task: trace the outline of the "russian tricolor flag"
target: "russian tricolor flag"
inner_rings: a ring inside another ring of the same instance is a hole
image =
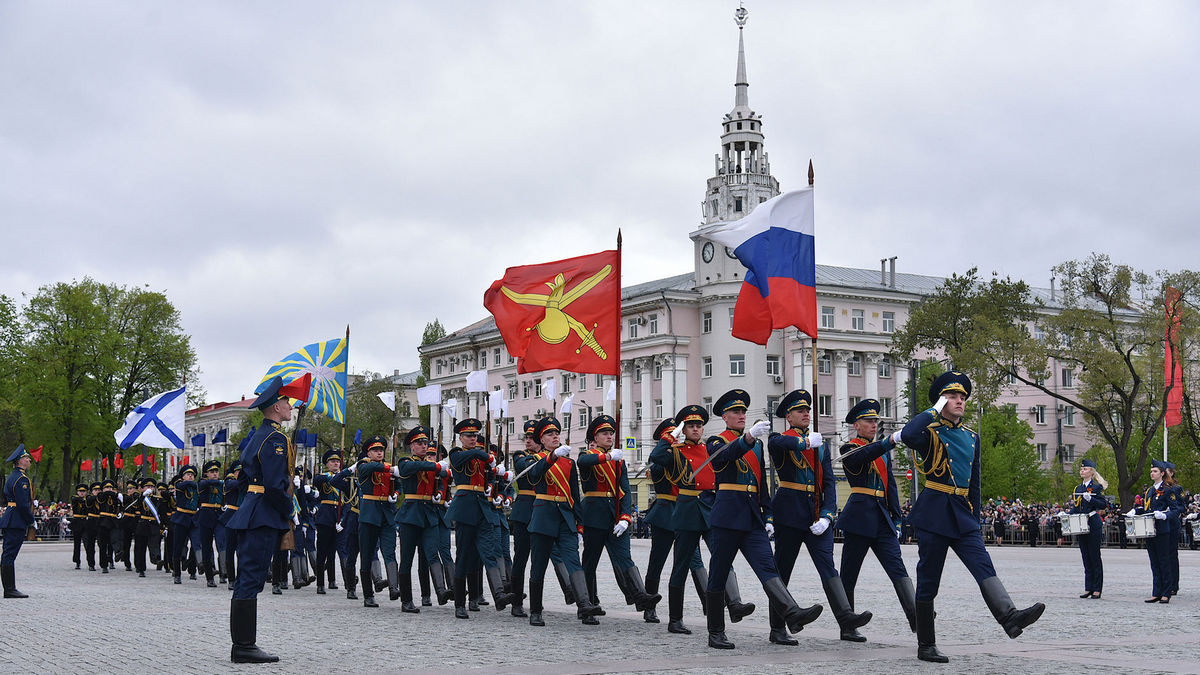
[[[773,329],[793,326],[814,339],[817,335],[817,318],[814,232],[815,228],[813,188],[809,187],[781,194],[759,205],[747,217],[735,222],[718,226],[704,236],[731,249],[748,270],[736,304],[732,332],[735,337],[765,345]]]

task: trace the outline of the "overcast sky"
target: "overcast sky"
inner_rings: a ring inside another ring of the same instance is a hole
[[[609,249],[623,227],[626,285],[686,272],[694,260],[687,234],[698,228],[705,181],[712,173],[722,117],[733,105],[737,39],[733,2],[208,2],[147,2],[0,3],[0,293],[18,297],[48,283],[85,277],[164,290],[179,309],[198,353],[209,402],[247,395],[271,363],[306,343],[352,331],[351,370],[414,370],[422,327],[435,316],[452,330],[484,317],[481,294],[506,267]],[[1188,2],[753,2],[745,33],[751,107],[762,116],[773,172],[785,189],[803,186],[810,157],[817,171],[817,262],[875,268],[880,257],[899,255],[898,271],[943,275],[977,266],[1046,286],[1052,264],[1100,251],[1145,270],[1196,268],[1200,203],[1200,5]]]

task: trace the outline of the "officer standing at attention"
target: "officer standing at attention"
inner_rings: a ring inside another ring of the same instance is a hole
[[[1101,515],[1108,505],[1107,500],[1101,495],[1109,483],[1098,473],[1096,464],[1093,460],[1084,458],[1080,470],[1080,475],[1083,482],[1075,488],[1073,496],[1073,506],[1070,512],[1088,514],[1089,532],[1077,537],[1083,563],[1085,580],[1085,591],[1079,597],[1083,599],[1101,599],[1103,587],[1103,568],[1100,549],[1104,538],[1103,522]]]
[[[857,435],[840,449],[841,461],[852,492],[835,526],[844,534],[841,562],[842,583],[850,606],[854,606],[854,593],[860,571],[868,550],[873,552],[891,581],[912,631],[916,630],[914,586],[904,565],[898,540],[900,509],[896,483],[892,475],[892,465],[889,451],[896,446],[889,436],[877,441],[879,402],[874,399],[865,399],[850,410],[845,422],[853,425]]]
[[[728,428],[707,440],[707,449],[716,478],[716,495],[710,516],[712,543],[711,568],[707,593],[708,643],[711,648],[732,649],[736,646],[725,636],[724,613],[715,610],[725,604],[725,584],[736,554],[740,551],[760,580],[775,612],[781,615],[789,631],[795,633],[819,616],[822,608],[818,605],[803,609],[798,606],[778,573],[769,539],[774,529],[769,521],[771,514],[770,498],[766,493],[764,439],[770,430],[770,424],[761,420],[745,431],[746,416],[751,397],[744,390],[735,389],[722,395],[713,406],[714,414],[720,415]]]
[[[1152,597],[1143,602],[1168,604],[1175,585],[1170,554],[1171,549],[1177,549],[1177,541],[1170,538],[1170,521],[1179,517],[1180,504],[1167,473],[1174,465],[1168,462],[1153,459],[1150,476],[1153,483],[1143,494],[1142,506],[1133,508],[1127,515],[1142,514],[1153,514],[1155,521],[1155,536],[1146,539],[1146,546],[1152,573]]]
[[[1018,611],[998,577],[982,540],[979,519],[981,504],[979,435],[962,425],[966,402],[973,388],[970,379],[960,371],[949,371],[936,378],[929,392],[929,399],[934,405],[908,422],[903,429],[891,435],[893,443],[902,440],[916,455],[914,464],[927,480],[911,510],[911,519],[918,532],[918,552],[916,600],[918,659],[945,664],[949,659],[936,649],[934,600],[938,591],[947,551],[952,548],[976,580],[988,607],[1010,638],[1017,638],[1026,627],[1039,619],[1046,607],[1042,602]]]
[[[779,488],[772,505],[775,529],[775,560],[784,585],[788,584],[801,546],[806,546],[839,627],[841,640],[865,641],[856,629],[871,621],[871,612],[854,613],[833,561],[833,532],[831,526],[837,505],[836,484],[829,451],[825,448],[820,433],[809,431],[811,415],[811,396],[808,391],[798,389],[787,394],[776,408],[775,415],[786,420],[788,428],[783,433],[772,436],[768,443],[771,459],[779,475]],[[770,641],[775,644],[794,645],[799,643],[786,633],[782,617],[772,609]]]
[[[238,663],[278,662],[278,657],[261,650],[256,644],[257,596],[262,590],[269,566],[284,534],[288,531],[293,513],[292,500],[288,493],[291,469],[294,464],[294,451],[287,436],[281,430],[281,424],[292,419],[292,408],[287,396],[307,398],[308,392],[284,392],[281,379],[275,376],[251,406],[262,411],[264,419],[241,454],[243,495],[240,507],[228,523],[229,528],[237,532],[239,566],[230,608],[231,661]]]
[[[35,522],[32,510],[33,496],[32,484],[26,473],[33,459],[22,444],[7,458],[6,462],[14,465],[14,470],[8,476],[3,487],[3,496],[6,507],[4,513],[0,515],[0,528],[3,532],[3,551],[0,555],[0,577],[2,581],[4,598],[28,598],[26,594],[20,592],[15,585],[15,561],[30,529],[34,526]]]

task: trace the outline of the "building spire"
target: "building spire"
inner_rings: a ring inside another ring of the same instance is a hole
[[[743,29],[748,17],[748,11],[741,4],[735,12],[735,21],[739,29],[739,39],[735,88],[735,110],[741,108],[748,108],[748,79],[746,71],[743,34]]]

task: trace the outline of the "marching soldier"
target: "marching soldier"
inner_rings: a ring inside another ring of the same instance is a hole
[[[3,488],[3,498],[7,506],[0,518],[0,528],[3,532],[3,551],[0,555],[0,579],[2,583],[5,598],[10,600],[29,597],[15,587],[15,561],[30,529],[34,527],[35,521],[32,510],[33,498],[33,488],[26,471],[32,463],[32,458],[22,444],[7,458],[6,463],[13,464],[15,469],[8,475]]]
[[[236,460],[230,464],[226,474],[223,486],[223,502],[221,512],[218,520],[219,526],[225,534],[225,549],[219,552],[218,564],[225,579],[229,590],[234,590],[237,565],[236,564],[237,538],[236,531],[229,528],[229,522],[239,510],[244,492],[240,483],[241,468],[242,464],[240,460]],[[242,449],[254,433],[252,428],[251,434],[243,438]],[[239,457],[242,452],[239,447]]]
[[[412,579],[412,565],[415,554],[419,548],[421,557],[427,561],[439,604],[444,606],[453,594],[447,588],[441,565],[437,558],[439,513],[432,501],[440,486],[438,478],[449,469],[449,460],[443,460],[441,464],[425,460],[429,437],[427,429],[418,425],[407,433],[405,440],[410,456],[398,460],[397,473],[404,500],[397,516],[401,545],[399,580],[402,612],[416,613],[420,611],[413,602]]]
[[[218,571],[213,552],[221,509],[224,504],[224,481],[221,477],[221,466],[218,460],[210,460],[203,465],[204,478],[198,484],[199,509],[195,520],[197,534],[192,538],[199,542],[202,569],[205,575],[207,587],[213,588],[218,585],[214,578]],[[222,566],[221,580],[223,584],[225,580]],[[217,549],[224,550],[224,545],[218,545]]]
[[[515,452],[512,457],[512,470],[520,477],[515,482],[516,494],[509,517],[513,538],[513,562],[510,574],[514,599],[511,612],[514,617],[528,617],[523,607],[525,573],[531,550],[531,541],[528,527],[532,516],[536,493],[528,474],[521,475],[525,470],[539,459],[542,449],[534,435],[537,421],[528,419],[523,425],[524,439],[524,448]],[[554,569],[564,596],[567,605],[575,604],[575,600],[566,569],[556,550],[552,549],[550,555],[550,564]]]
[[[379,607],[374,598],[374,587],[365,580],[371,579],[371,569],[367,555],[369,551],[373,556],[377,548],[382,552],[387,578],[390,600],[394,601],[400,597],[395,554],[396,536],[396,503],[398,498],[393,485],[393,478],[399,476],[397,467],[383,461],[387,446],[387,439],[378,434],[367,439],[364,445],[367,458],[356,463],[356,472],[360,501],[359,524],[359,548],[361,556],[360,571],[363,579],[364,607]]]
[[[160,537],[160,518],[157,506],[156,482],[153,478],[147,477],[142,480],[141,485],[142,491],[138,495],[136,502],[136,519],[134,553],[135,565],[139,577],[144,578],[147,567],[147,553],[149,552],[151,563],[156,565],[159,561],[158,549]]]
[[[477,419],[469,418],[458,422],[454,430],[459,437],[460,447],[452,448],[449,455],[455,486],[455,494],[447,515],[455,524],[455,534],[457,543],[455,593],[455,617],[462,619],[470,618],[465,608],[466,594],[466,575],[481,564],[485,570],[497,611],[507,608],[512,596],[504,591],[500,565],[500,553],[497,549],[495,528],[499,527],[499,517],[489,502],[489,469],[497,467],[497,458],[478,446],[478,436],[483,424]]]
[[[852,492],[836,524],[844,536],[841,561],[842,581],[850,607],[854,607],[854,592],[861,567],[868,551],[873,551],[892,583],[911,630],[916,631],[915,592],[902,558],[898,540],[900,509],[896,483],[893,479],[890,451],[895,445],[889,436],[877,441],[879,402],[874,399],[864,399],[850,410],[845,420],[856,429],[856,436],[840,449],[842,465]]]
[[[171,520],[173,527],[173,546],[171,558],[173,569],[173,583],[181,584],[182,571],[189,542],[196,538],[198,533],[194,532],[196,516],[199,509],[199,491],[195,479],[197,471],[195,467],[189,464],[182,467],[179,478],[175,485],[175,508]],[[196,547],[193,542],[193,554]],[[190,579],[196,579],[194,573]]]
[[[314,520],[317,536],[314,569],[317,582],[317,594],[326,594],[325,579],[327,573],[330,590],[337,590],[335,570],[337,529],[341,507],[341,492],[332,484],[332,480],[340,471],[342,462],[339,450],[330,448],[322,456],[322,462],[327,470],[316,475],[312,481],[319,500]]]
[[[89,571],[96,571],[96,560],[97,538],[101,517],[97,502],[101,489],[101,483],[97,481],[90,484],[89,493],[85,498],[86,514],[84,541],[84,545],[86,549],[86,555],[89,566]]]
[[[70,526],[73,543],[73,555],[72,560],[75,564],[75,570],[81,569],[81,548],[84,542],[87,527],[88,507],[87,503],[88,487],[84,482],[76,485],[76,492],[71,502],[71,509]],[[88,566],[93,567],[94,563],[90,561]]]
[[[426,562],[427,571],[439,562],[442,568],[443,576],[448,586],[456,578],[456,570],[451,547],[450,525],[447,513],[451,492],[452,476],[450,471],[445,471],[438,476],[437,490],[431,502],[438,517],[435,523],[437,534],[437,546],[433,560],[421,559]],[[448,453],[442,445],[435,447],[431,445],[426,449],[425,461],[440,463],[448,459]],[[452,598],[454,589],[448,588]]]
[[[544,576],[552,550],[556,549],[568,572],[578,609],[577,616],[584,624],[595,625],[599,623],[595,617],[601,608],[590,603],[586,580],[579,556],[579,545],[584,528],[579,516],[580,488],[576,464],[569,457],[569,448],[561,446],[559,436],[561,428],[557,419],[548,416],[538,422],[533,433],[544,450],[528,473],[536,493],[534,506],[529,526],[531,543],[529,624],[533,626],[545,626],[542,615]]]
[[[357,461],[362,461],[366,456],[365,449],[359,448],[355,464],[340,471],[330,480],[330,484],[341,493],[341,503],[342,513],[341,518],[335,527],[337,537],[336,543],[342,569],[343,583],[346,588],[346,599],[358,600],[356,592],[357,577],[355,572],[359,554],[359,525],[360,503],[357,482],[354,477]],[[370,583],[370,579],[363,584]]]
[[[308,475],[303,466],[297,466],[293,477],[294,529],[294,540],[295,546],[290,555],[294,589],[300,589],[316,581],[315,576],[311,575],[309,568],[310,558],[315,559],[315,535],[311,506],[313,491],[312,486],[307,482]]]
[[[97,525],[96,537],[99,549],[99,560],[102,573],[107,574],[113,567],[112,533],[117,524],[117,517],[121,510],[115,483],[112,479],[107,479],[101,483],[101,491],[96,499],[96,506],[99,517]]]
[[[773,500],[776,564],[784,585],[788,584],[802,545],[806,547],[820,578],[829,604],[839,625],[841,640],[866,641],[856,630],[871,620],[871,612],[854,613],[833,561],[833,533],[831,526],[837,505],[836,484],[829,451],[825,448],[820,433],[809,431],[811,412],[811,395],[806,390],[794,390],[784,397],[774,414],[786,420],[789,429],[770,438],[768,445],[771,459],[779,475],[779,489]],[[772,610],[770,641],[776,644],[795,645],[799,643],[787,634],[782,617]]]
[[[770,497],[766,495],[765,458],[762,439],[768,434],[771,425],[761,420],[745,431],[746,416],[751,397],[744,390],[734,389],[721,396],[713,407],[714,414],[722,415],[726,430],[708,439],[707,448],[716,478],[716,495],[711,514],[712,554],[707,606],[716,609],[724,604],[725,584],[735,556],[740,551],[761,581],[774,610],[782,616],[789,631],[795,633],[820,615],[821,605],[802,609],[797,605],[777,571],[769,540],[773,527],[770,522]],[[725,636],[723,612],[708,611],[709,647],[730,650],[736,646]]]
[[[1045,608],[1041,602],[1019,611],[996,574],[990,557],[984,548],[979,521],[981,506],[980,477],[980,448],[978,435],[962,425],[966,402],[972,390],[971,380],[962,372],[950,371],[936,378],[929,392],[932,407],[916,416],[891,437],[893,442],[901,440],[916,454],[914,465],[926,478],[925,486],[912,507],[910,518],[919,532],[916,599],[918,659],[945,664],[949,659],[936,649],[934,600],[937,594],[947,551],[952,548],[976,579],[988,607],[1010,638],[1017,638],[1026,627],[1039,619]]]
[[[138,515],[141,507],[141,497],[137,480],[131,478],[126,482],[125,487],[126,492],[122,504],[122,508],[119,525],[121,530],[121,538],[118,550],[120,552],[119,559],[124,563],[126,571],[133,571],[133,561],[131,557],[132,547],[139,519]]]
[[[674,506],[678,497],[678,488],[670,481],[666,469],[660,465],[651,463],[648,473],[654,487],[655,501],[650,505],[645,521],[651,528],[651,546],[645,579],[646,591],[651,594],[658,594],[661,574],[676,537],[672,522]],[[677,427],[673,418],[667,418],[657,426],[652,437],[658,442],[665,441],[669,444],[675,439],[668,434]],[[689,560],[689,568],[694,575],[700,570],[706,577],[706,573],[697,546]],[[648,623],[660,623],[654,607],[643,611],[643,620]],[[679,592],[677,617],[682,620],[682,585]],[[698,587],[700,597],[704,597],[704,587]],[[673,605],[669,598],[669,608]]]
[[[631,558],[628,529],[633,517],[628,473],[621,448],[614,448],[616,421],[608,415],[599,415],[588,423],[586,438],[591,447],[581,452],[577,462],[583,496],[581,507],[584,527],[584,549],[582,562],[592,604],[600,606],[596,590],[596,573],[601,553],[606,549],[619,586],[626,596],[626,604],[634,604],[639,611],[653,611],[662,596],[647,594],[640,572]]]

